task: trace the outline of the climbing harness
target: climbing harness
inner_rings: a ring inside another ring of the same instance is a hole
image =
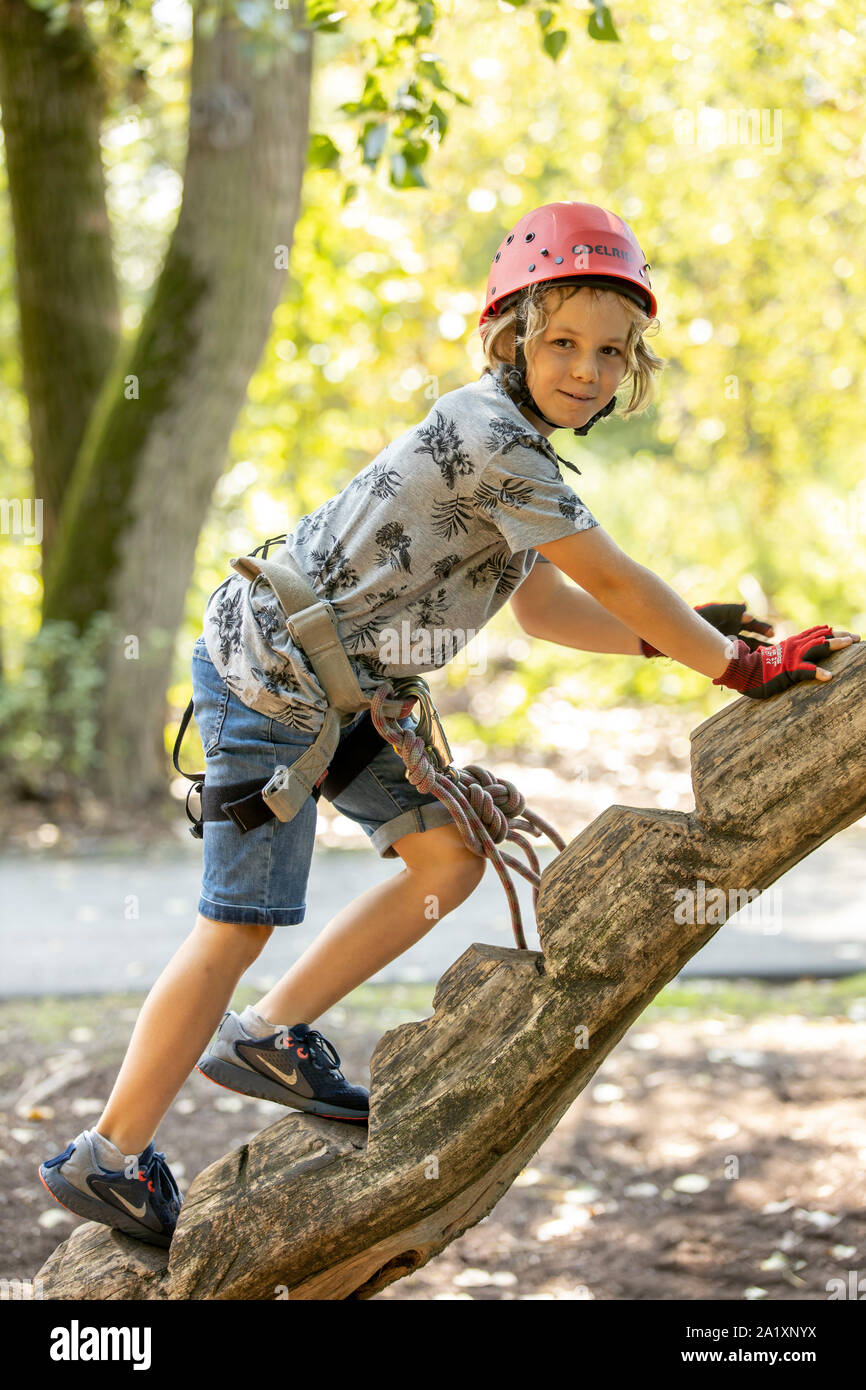
[[[332,802],[387,743],[404,761],[407,779],[423,794],[432,794],[449,809],[467,849],[492,861],[507,893],[515,942],[520,949],[527,949],[517,895],[506,865],[516,870],[531,883],[535,910],[540,882],[540,864],[532,846],[520,832],[545,833],[560,852],[566,841],[542,818],[528,809],[517,787],[474,763],[455,769],[448,742],[426,681],[421,676],[384,679],[372,697],[364,697],[338,636],[332,605],[318,598],[285,542],[270,561],[267,557],[269,547],[286,536],[269,539],[249,555],[232,560],[230,565],[255,585],[262,577],[272,585],[294,642],[306,654],[329,700],[323,727],[313,744],[290,766],[278,765],[271,778],[209,788],[204,773],[186,773],[179,764],[180,747],[195,704],[191,699],[182,717],[172,755],[174,768],[192,783],[185,802],[192,836],[203,839],[203,822],[230,818],[243,834],[273,818],[288,823],[311,794],[316,802],[323,793]],[[531,868],[496,847],[507,838],[525,849]],[[399,723],[418,704],[416,728],[404,730]],[[194,818],[188,804],[191,793],[200,793],[201,814]],[[363,715],[338,748],[342,727],[353,721],[359,709]]]
[[[232,566],[255,584],[262,576],[271,584],[286,617],[286,623],[294,641],[310,661],[329,701],[322,728],[315,740],[290,767],[278,766],[270,779],[208,788],[203,773],[186,773],[178,763],[180,747],[195,704],[191,699],[183,716],[173,752],[173,763],[178,772],[193,783],[187,795],[187,816],[192,821],[191,834],[202,839],[204,821],[230,818],[244,834],[273,817],[289,822],[311,794],[317,801],[322,792],[332,801],[386,743],[369,719],[370,698],[363,695],[339,639],[331,605],[319,599],[284,543],[271,561],[266,557],[270,546],[287,537],[274,537],[248,556],[231,561]],[[414,700],[402,698],[389,702],[386,713],[401,719],[410,714]],[[366,713],[337,750],[342,728],[353,721],[359,709]],[[189,796],[197,789],[201,796],[201,815],[195,819],[189,809]],[[265,553],[262,560],[254,559],[260,549]]]

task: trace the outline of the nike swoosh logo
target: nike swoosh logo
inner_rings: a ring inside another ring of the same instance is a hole
[[[108,1190],[115,1199],[119,1201],[130,1214],[140,1219],[144,1217],[146,1210],[146,1203],[142,1203],[140,1209],[135,1207],[123,1196],[114,1189],[109,1188]]]
[[[287,1072],[277,1067],[259,1054],[256,1054],[257,1060],[265,1066],[282,1081],[290,1085],[295,1085],[297,1081],[297,1073],[294,1068]]]

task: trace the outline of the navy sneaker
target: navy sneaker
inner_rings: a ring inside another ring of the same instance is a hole
[[[197,1068],[203,1075],[231,1090],[250,1097],[268,1100],[323,1117],[366,1123],[369,1115],[369,1093],[365,1088],[348,1084],[339,1068],[340,1058],[333,1046],[318,1031],[303,1023],[288,1028],[284,1027],[262,1038],[248,1033],[235,1012],[228,1010],[224,1016],[214,1041],[198,1061]]]
[[[170,1243],[183,1200],[163,1154],[155,1152],[153,1142],[139,1155],[133,1168],[114,1170],[103,1167],[97,1157],[90,1131],[85,1130],[60,1154],[43,1162],[39,1169],[39,1175],[47,1191],[63,1206],[77,1215],[110,1226],[147,1243],[167,1247]]]

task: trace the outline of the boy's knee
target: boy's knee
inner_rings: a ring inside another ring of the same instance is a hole
[[[236,951],[239,956],[251,962],[257,958],[270,937],[274,929],[272,925],[232,923],[206,918],[199,912],[196,922],[196,931],[219,935],[228,948]]]
[[[450,876],[450,883],[460,902],[478,887],[484,877],[484,871],[487,866],[487,859],[482,859],[470,852],[466,859],[462,859],[453,866]]]
[[[245,924],[244,929],[248,934],[248,945],[249,957],[251,961],[257,958],[268,941],[274,929],[273,925]]]
[[[456,854],[446,862],[457,881],[464,886],[471,887],[477,886],[483,876],[487,861],[486,857],[479,856],[468,850],[463,845],[461,854]]]
[[[477,886],[483,876],[487,861],[485,857],[477,855],[466,847],[456,826],[452,824],[415,833],[397,840],[394,846],[410,870],[420,873],[433,880],[447,876],[448,880],[468,892]]]

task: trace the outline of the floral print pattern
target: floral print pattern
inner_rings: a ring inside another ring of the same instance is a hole
[[[385,447],[341,492],[300,521],[285,541],[317,594],[332,605],[342,643],[365,697],[390,676],[417,675],[437,668],[435,649],[429,665],[412,664],[409,646],[428,628],[472,635],[485,626],[528,575],[539,556],[534,547],[599,524],[559,473],[554,447],[532,427],[504,387],[502,370],[486,369],[479,379],[440,397],[424,420]],[[328,702],[308,657],[293,643],[279,602],[263,575],[251,582],[234,572],[209,596],[204,615],[204,639],[216,669],[241,701],[289,727],[318,732]],[[406,636],[404,666],[381,659],[394,634]],[[443,661],[461,648],[456,637]]]

